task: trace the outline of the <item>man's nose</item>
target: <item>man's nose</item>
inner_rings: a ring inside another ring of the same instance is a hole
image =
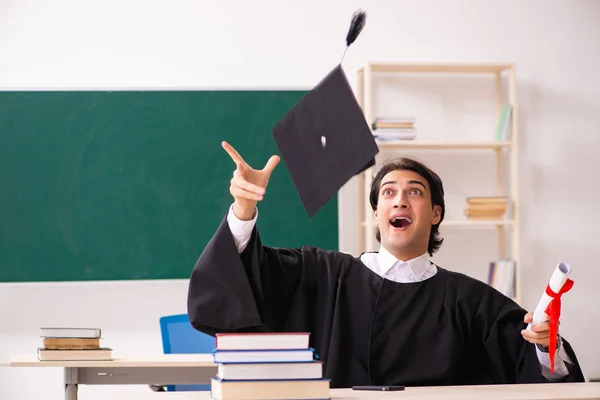
[[[408,205],[404,196],[400,194],[401,195],[396,196],[394,204],[394,208],[408,208]]]

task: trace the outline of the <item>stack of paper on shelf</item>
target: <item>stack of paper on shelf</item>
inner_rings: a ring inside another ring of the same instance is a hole
[[[291,399],[330,399],[330,381],[323,378],[322,362],[315,360],[314,350],[309,347],[309,333],[300,332],[298,333],[225,333],[216,335],[216,348],[213,354],[218,367],[217,375],[211,379],[211,397],[220,400]]]
[[[373,133],[376,140],[411,140],[416,138],[415,119],[412,117],[399,117],[397,118],[376,118],[372,125]]]
[[[489,197],[467,197],[467,206],[465,210],[465,214],[469,219],[476,220],[498,220],[503,219],[507,209],[508,199],[506,196],[493,196]]]
[[[101,329],[97,328],[76,328],[54,327],[41,328],[41,336],[43,339],[43,346],[37,349],[37,356],[40,361],[71,361],[94,360],[112,360],[112,349],[108,348],[104,348],[100,346],[101,334]]]

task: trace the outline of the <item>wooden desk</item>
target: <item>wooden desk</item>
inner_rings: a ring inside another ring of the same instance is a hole
[[[117,358],[111,361],[39,361],[34,353],[33,355],[13,356],[10,363],[10,367],[36,367],[40,368],[55,367],[64,368],[65,400],[77,400],[77,388],[79,384],[96,385],[119,384],[151,384],[156,385],[179,384],[203,384],[210,383],[210,378],[217,374],[217,366],[213,361],[212,354],[168,354],[145,357]]]
[[[600,399],[600,383],[593,383],[571,383],[515,385],[467,386],[441,387],[408,387],[405,391],[391,392],[384,392],[354,391],[347,389],[331,389],[331,395],[334,400],[353,399],[373,400],[377,399],[426,400],[518,400],[567,400]],[[133,393],[114,395],[111,400],[210,400],[210,392],[170,392],[162,393],[150,392],[148,393]]]

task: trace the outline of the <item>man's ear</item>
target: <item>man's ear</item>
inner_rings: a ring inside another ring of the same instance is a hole
[[[439,223],[441,219],[441,206],[439,205],[434,205],[433,210],[433,214],[432,225],[435,225]]]

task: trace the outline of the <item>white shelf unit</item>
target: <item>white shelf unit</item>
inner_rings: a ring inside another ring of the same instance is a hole
[[[403,152],[403,150],[420,151],[469,152],[489,152],[496,157],[496,177],[497,195],[509,195],[506,219],[500,220],[445,219],[439,229],[496,229],[498,234],[498,260],[510,258],[515,261],[515,301],[520,302],[520,268],[518,190],[518,146],[519,140],[515,66],[511,64],[462,64],[368,63],[357,71],[356,97],[365,115],[366,122],[371,125],[377,116],[373,108],[373,78],[377,73],[394,74],[475,74],[489,76],[494,80],[494,93],[497,112],[496,119],[499,119],[503,101],[502,80],[505,76],[508,80],[506,97],[512,108],[509,132],[510,141],[494,141],[493,132],[489,132],[483,141],[421,141],[417,138],[413,140],[378,141],[379,150]],[[375,172],[375,167],[371,167],[358,176],[358,203],[359,211],[358,244],[359,252],[375,250],[376,240],[373,233],[376,225],[368,199],[371,182]],[[508,152],[508,168],[510,176],[510,187],[505,188],[505,164],[504,155]],[[510,235],[511,245],[510,257],[507,253],[505,239],[507,231]]]

